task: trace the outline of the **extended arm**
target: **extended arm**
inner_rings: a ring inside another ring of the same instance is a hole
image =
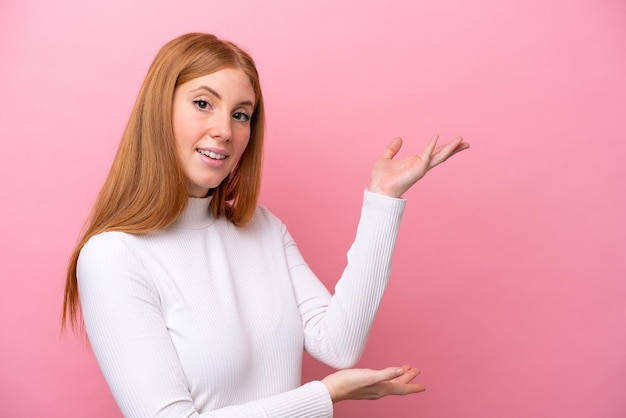
[[[365,191],[361,217],[354,242],[347,254],[347,265],[335,288],[335,293],[332,298],[305,262],[288,232],[284,232],[286,250],[296,297],[302,316],[305,340],[305,349],[315,358],[335,368],[351,367],[357,362],[361,355],[384,292],[391,269],[391,259],[405,203],[404,199],[396,199]]]
[[[450,143],[437,147],[438,136],[434,135],[422,153],[394,160],[402,145],[402,141],[399,137],[392,141],[374,164],[369,188],[365,195],[364,206],[355,241],[348,254],[348,265],[336,287],[335,295],[331,298],[323,289],[317,289],[317,293],[296,290],[302,312],[306,338],[306,348],[313,356],[334,367],[350,367],[357,361],[363,349],[389,275],[391,259],[403,206],[399,198],[431,169],[470,146],[459,136]],[[424,386],[410,383],[420,372],[416,369],[407,366],[376,371],[368,370],[343,370],[326,377],[323,381],[328,387],[334,401],[349,399],[373,399],[392,394],[407,394],[423,391]],[[295,260],[293,270],[301,279],[302,288],[315,288],[315,280],[293,245],[290,259]]]

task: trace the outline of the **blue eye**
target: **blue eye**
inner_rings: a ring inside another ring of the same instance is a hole
[[[251,118],[251,116],[244,112],[236,112],[234,113],[233,114],[233,118],[239,121],[246,122],[250,120]]]
[[[207,110],[210,106],[210,105],[207,101],[200,99],[196,100],[193,101],[193,102],[198,109],[203,110]]]

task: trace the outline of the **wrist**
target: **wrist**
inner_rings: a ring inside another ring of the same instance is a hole
[[[402,194],[395,193],[397,192],[387,190],[376,186],[370,185],[367,189],[369,192],[389,197],[396,198],[400,198]]]
[[[331,381],[330,376],[328,376],[321,380],[321,381],[325,386],[328,391],[330,397],[333,404],[337,402],[338,402],[335,388]]]

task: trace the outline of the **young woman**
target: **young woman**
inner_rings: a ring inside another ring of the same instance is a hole
[[[207,34],[191,33],[167,43],[157,55],[142,86],[110,172],[93,209],[90,222],[71,259],[66,284],[63,319],[75,327],[83,321],[94,352],[115,399],[126,417],[331,417],[334,403],[348,399],[373,399],[389,395],[424,391],[423,385],[411,383],[419,370],[406,366],[380,370],[350,369],[361,355],[389,275],[391,257],[404,205],[402,194],[433,167],[470,145],[459,138],[444,146],[436,147],[436,136],[421,154],[394,161],[402,141],[395,138],[374,165],[354,243],[348,253],[348,263],[332,297],[304,262],[286,227],[265,208],[257,206],[264,130],[264,109],[258,74],[251,57],[235,45]],[[324,363],[341,370],[321,380],[300,385],[303,349]]]

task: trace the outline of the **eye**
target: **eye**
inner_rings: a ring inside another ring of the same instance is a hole
[[[251,118],[251,117],[248,113],[244,112],[234,112],[233,114],[233,118],[239,121],[246,122],[250,120]]]
[[[201,99],[196,99],[198,100],[194,100],[193,102],[198,109],[202,110],[206,110],[210,108],[210,106],[209,102],[206,101]]]

